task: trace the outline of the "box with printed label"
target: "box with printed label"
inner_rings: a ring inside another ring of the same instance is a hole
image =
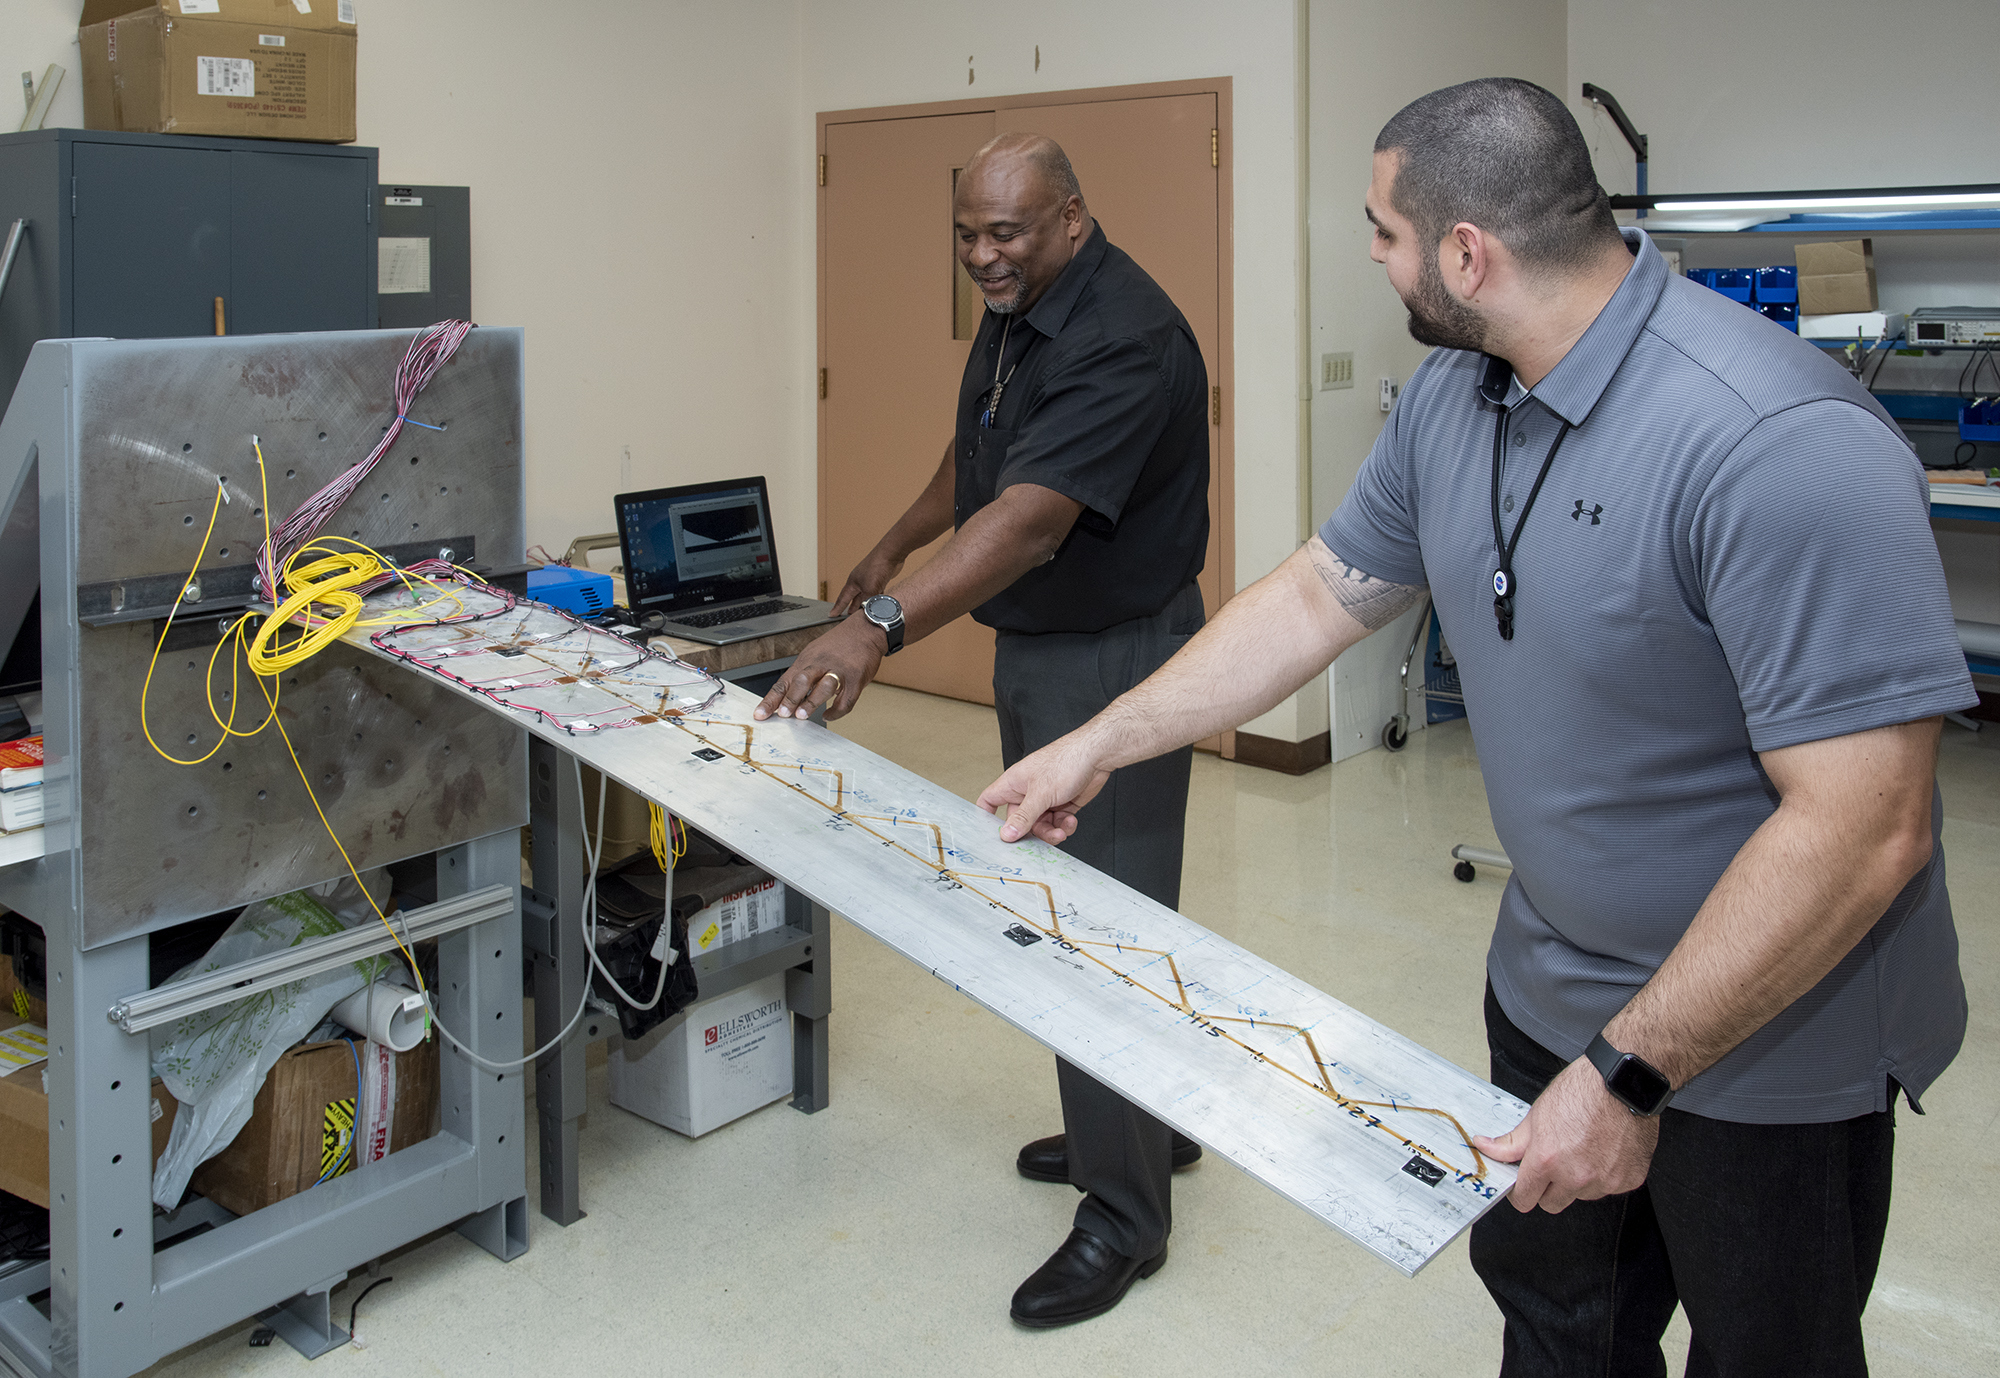
[[[79,32],[86,128],[345,143],[356,139],[356,0],[90,0],[86,0]]]
[[[687,920],[688,943],[696,953],[705,952],[784,927],[786,892],[783,882],[767,879],[706,906]]]
[[[288,1050],[275,1064],[255,1097],[251,1118],[226,1149],[194,1170],[192,1190],[238,1215],[247,1214],[431,1137],[437,1130],[439,1099],[439,1046],[436,1039],[402,1054],[370,1041],[339,1039],[318,1043],[302,1043]]]
[[[44,1059],[0,1076],[0,1189],[44,1207],[49,1206],[49,1121]],[[20,1026],[48,1027],[46,1004],[20,986],[12,962],[0,958],[0,1032]],[[157,1078],[151,1081],[149,1112],[152,1123],[152,1156],[155,1161],[165,1149],[171,1122],[174,1099]]]
[[[609,1059],[610,1103],[694,1138],[792,1093],[793,1087],[792,1042],[783,972],[692,1006],[641,1038],[615,1046]]]

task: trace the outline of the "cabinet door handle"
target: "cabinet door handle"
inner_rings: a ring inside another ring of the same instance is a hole
[[[225,302],[223,296],[216,296],[214,300],[214,333],[218,336],[226,335],[225,322]]]

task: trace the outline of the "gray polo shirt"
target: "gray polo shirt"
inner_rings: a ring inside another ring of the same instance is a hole
[[[1500,409],[1479,396],[1484,356],[1438,349],[1415,374],[1346,499],[1320,531],[1327,545],[1361,571],[1429,589],[1459,668],[1495,827],[1514,864],[1488,957],[1488,975],[1509,1018],[1552,1052],[1572,1059],[1664,961],[1735,854],[1778,804],[1755,753],[1963,709],[1977,701],[1955,633],[1928,515],[1927,485],[1907,444],[1872,397],[1819,350],[1742,306],[1675,275],[1641,232],[1626,231],[1636,257],[1624,282],[1579,342],[1529,394],[1514,384],[1505,410],[1501,499],[1509,535],[1558,429],[1571,426],[1515,551],[1515,638],[1502,641],[1494,617],[1491,454]],[[1966,1007],[1941,847],[1865,938],[1815,988],[1683,1089],[1677,1108],[1746,1123],[1824,1123],[1884,1109],[1887,1077],[1919,1096],[1958,1051]]]

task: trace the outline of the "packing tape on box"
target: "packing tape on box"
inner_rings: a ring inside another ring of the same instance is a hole
[[[348,997],[333,1007],[332,1017],[345,1027],[396,1052],[411,1051],[422,1042],[425,1029],[423,998],[416,992],[398,982],[379,981]]]

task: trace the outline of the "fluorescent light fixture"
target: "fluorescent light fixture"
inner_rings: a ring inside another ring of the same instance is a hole
[[[1664,212],[1699,212],[1784,210],[1794,212],[1833,211],[1864,208],[1891,207],[1914,209],[1963,209],[2000,207],[2000,190],[1941,193],[1837,193],[1768,195],[1752,193],[1739,196],[1695,199],[1663,198],[1654,200],[1653,209]]]

